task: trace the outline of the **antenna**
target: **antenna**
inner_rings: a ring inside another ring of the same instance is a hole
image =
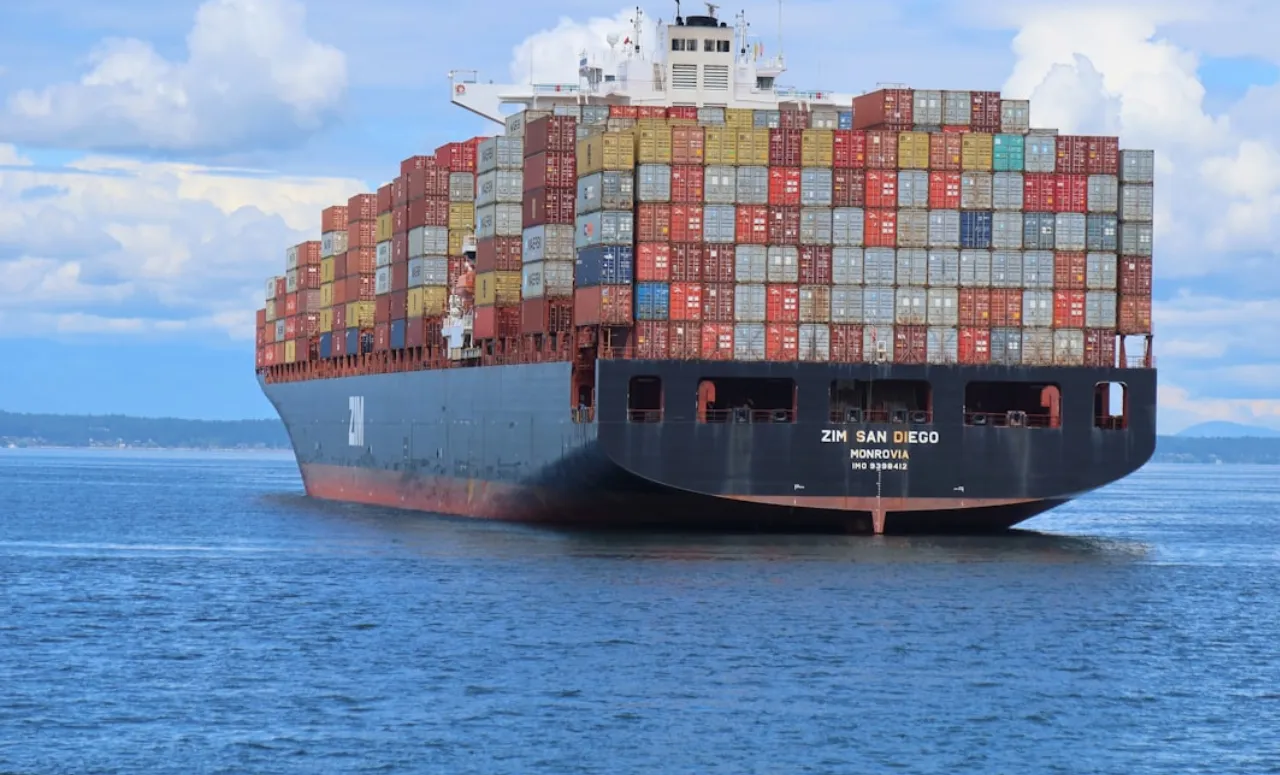
[[[634,32],[634,44],[633,49],[636,54],[640,54],[641,50],[641,37],[643,26],[642,24],[643,12],[638,5],[636,8],[636,14],[633,20]]]
[[[714,18],[716,17],[716,13],[720,7],[719,5],[709,2],[705,2],[708,11],[708,15]]]
[[[783,0],[778,0],[778,50],[779,56],[782,56],[784,50],[783,47],[783,37],[782,33],[783,27]]]
[[[681,26],[683,23],[681,13],[681,7],[680,0],[676,0],[676,12],[675,21],[677,26]]]

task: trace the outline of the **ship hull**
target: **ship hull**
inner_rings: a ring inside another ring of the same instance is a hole
[[[419,371],[262,384],[287,427],[307,491],[311,497],[451,515],[584,528],[845,533],[996,533],[1131,473],[1151,458],[1155,440],[1155,371],[1112,369],[617,360],[597,362],[595,378],[599,403],[590,422],[577,422],[571,409],[572,371],[567,362]],[[965,424],[965,385],[977,380],[1054,383],[1061,392],[1061,419],[1057,427],[994,427]],[[926,423],[848,422],[829,411],[830,384],[835,380],[918,380],[932,386],[931,414]],[[708,378],[789,380],[795,385],[794,415],[789,422],[709,423],[698,413],[698,388]],[[1120,381],[1127,386],[1126,428],[1095,428],[1094,385]],[[636,423],[627,398],[636,378],[660,379],[663,389],[661,418]]]

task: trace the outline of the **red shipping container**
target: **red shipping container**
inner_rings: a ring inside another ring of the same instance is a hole
[[[275,344],[269,344],[263,348],[263,366],[268,367],[276,365],[278,361],[276,357],[277,351]]]
[[[524,153],[526,158],[547,152],[560,154],[567,153],[574,153],[576,148],[576,118],[569,116],[550,115],[538,118],[526,124],[524,132]],[[526,160],[526,170],[529,165]]]
[[[425,332],[423,322],[425,318],[411,318],[406,320],[405,331],[405,348],[415,348],[424,346],[425,340]]]
[[[990,363],[990,329],[983,327],[960,327],[958,334],[958,359],[961,364],[970,365],[980,365]]]
[[[495,307],[495,316],[496,336],[503,338],[512,338],[520,336],[521,318],[521,308],[518,304],[513,306]]]
[[[408,190],[408,180],[406,176],[396,177],[392,182],[393,207],[401,207],[407,205],[409,199]]]
[[[575,152],[544,152],[524,158],[523,189],[526,193],[546,188],[551,189],[574,189],[576,194],[577,181],[576,156]]]
[[[473,319],[473,339],[479,340],[492,339],[496,337],[496,307],[491,306],[475,307]]]
[[[1108,329],[1086,329],[1084,347],[1084,365],[1091,367],[1114,367],[1116,363],[1116,336],[1115,331]]]
[[[672,129],[672,165],[703,165],[705,158],[705,137],[703,127],[696,125],[674,125]],[[696,107],[694,111],[696,121]]]
[[[672,106],[666,109],[666,117],[672,119],[697,120],[697,108],[694,106]]]
[[[671,168],[671,203],[701,203],[704,199],[704,166],[676,165]]]
[[[1091,174],[1114,175],[1118,174],[1119,160],[1119,142],[1117,137],[1089,137],[1087,143],[1086,173]]]
[[[766,322],[798,323],[799,317],[799,285],[787,284],[768,284],[766,288]]]
[[[852,363],[863,362],[863,326],[855,324],[833,324],[830,328],[830,361],[837,363]]]
[[[769,245],[790,245],[798,243],[800,226],[800,206],[788,207],[769,206],[768,211],[768,222],[767,237]]]
[[[391,289],[393,293],[407,290],[408,286],[408,266],[407,262],[393,262],[391,266]]]
[[[876,169],[866,171],[866,207],[883,208],[896,208],[898,204],[898,196],[897,185],[898,175],[896,171]]]
[[[550,300],[548,307],[548,314],[547,331],[554,334],[562,334],[571,332],[574,326],[573,315],[573,300],[568,298]]]
[[[576,188],[547,188],[525,192],[523,216],[523,224],[525,228],[550,224],[571,224],[575,223]]]
[[[318,337],[320,332],[319,315],[318,311],[313,313],[301,314],[298,317],[299,337]]]
[[[407,234],[408,228],[407,224],[408,209],[407,204],[403,206],[398,206],[393,210],[392,227],[393,235]]]
[[[285,295],[285,316],[291,316],[296,315],[298,310],[298,296],[296,292]]]
[[[671,320],[688,321],[700,321],[702,317],[703,300],[702,295],[702,284],[694,282],[675,282],[670,284],[670,309],[669,316]]]
[[[801,193],[801,169],[797,167],[776,167],[769,167],[769,179],[768,204],[775,206],[799,206]]]
[[[930,133],[930,157],[929,164],[930,170],[960,172],[962,168],[962,136],[957,133]]]
[[[346,276],[363,274],[370,275],[376,272],[376,249],[372,247],[364,247],[347,251],[346,266]]]
[[[259,330],[263,330],[266,324],[266,309],[257,309],[255,317],[256,325]]]
[[[806,245],[799,248],[799,280],[801,285],[832,285],[832,273],[833,248],[829,246],[818,246]]]
[[[1089,137],[1070,135],[1057,135],[1056,140],[1056,159],[1055,172],[1061,174],[1087,174],[1088,143]]]
[[[287,293],[287,278],[283,277],[277,277],[275,281],[275,291],[274,298],[279,299],[284,298]]]
[[[332,329],[335,334],[334,339],[340,338],[336,335],[347,328],[346,323],[346,308],[345,303],[339,305],[336,301],[332,311]]]
[[[927,326],[894,325],[894,362],[902,364],[923,364],[927,362]]]
[[[959,209],[961,200],[961,172],[930,172],[929,177],[929,208],[934,209]]]
[[[705,360],[732,360],[734,349],[734,325],[730,323],[704,323],[702,327],[701,358]]]
[[[737,205],[736,212],[735,234],[739,244],[755,244],[764,245],[768,244],[769,224],[769,208],[764,205]]]
[[[991,327],[1021,327],[1022,323],[1023,293],[1021,289],[992,289],[990,293],[991,317]]]
[[[449,143],[437,148],[434,155],[437,165],[445,167],[451,172],[474,172],[476,168],[477,152],[478,144],[483,138],[476,137],[466,141]]]
[[[798,361],[799,349],[799,326],[794,324],[768,323],[765,329],[765,356],[768,361]]]
[[[1001,107],[1001,94],[997,91],[971,91],[971,127],[976,131],[995,133],[1000,132],[1002,124]]]
[[[298,314],[317,313],[321,310],[321,295],[319,289],[311,289],[298,292]]]
[[[1151,319],[1152,301],[1150,296],[1120,296],[1118,302],[1118,333],[1126,335],[1148,334],[1152,332],[1152,323]]]
[[[1083,328],[1085,324],[1085,302],[1086,292],[1082,290],[1060,290],[1054,292],[1054,303],[1053,324],[1054,328]]]
[[[370,274],[362,274],[360,275],[349,275],[345,280],[345,288],[344,297],[347,304],[359,301],[371,301],[375,299],[376,284],[374,276]]]
[[[635,119],[639,117],[640,107],[633,105],[609,105],[609,118],[624,118]]]
[[[321,232],[326,233],[346,230],[348,221],[347,206],[332,206],[322,210],[322,217]]]
[[[865,247],[896,247],[897,237],[897,209],[872,209],[868,208],[865,211],[864,230]]]
[[[400,163],[400,175],[407,176],[413,171],[420,170],[434,162],[432,157],[417,155],[404,160]]]
[[[833,135],[833,166],[837,169],[864,169],[866,165],[866,135],[864,131],[836,130]]]
[[[670,257],[670,277],[673,282],[701,282],[703,278],[702,266],[705,249],[702,243],[681,243],[671,246]],[[707,248],[713,247],[708,244]]]
[[[407,198],[410,203],[423,198],[426,196],[426,172],[422,169],[416,169],[408,172],[406,176]]]
[[[707,323],[721,323],[732,324],[734,319],[734,284],[730,282],[720,282],[716,283],[704,283],[702,291],[702,320]]]
[[[1055,193],[1054,198],[1055,212],[1066,213],[1087,213],[1088,179],[1087,175],[1059,174],[1054,176]]]
[[[334,255],[334,264],[333,277],[335,281],[348,275],[348,254],[356,251],[350,251]]]
[[[671,276],[671,243],[658,243],[639,243],[636,248],[635,259],[635,280],[643,282],[670,282]]]
[[[1120,295],[1139,296],[1150,296],[1152,292],[1152,257],[1123,256],[1118,261],[1119,289]]]
[[[363,193],[349,198],[347,205],[348,224],[361,221],[372,221],[376,219],[377,213],[377,198],[375,194]]]
[[[521,333],[526,334],[547,333],[549,305],[549,300],[545,298],[523,299],[521,306]]]
[[[308,266],[304,267],[300,267],[297,273],[297,286],[298,290],[312,290],[319,289],[321,284],[320,267],[316,266]]]
[[[255,349],[255,369],[263,369],[267,364],[266,362],[265,349],[260,343]]]
[[[866,165],[869,169],[885,169],[896,170],[898,166],[898,131],[876,131],[867,132]]]
[[[321,241],[308,241],[298,245],[298,259],[297,263],[298,267],[313,266],[318,266],[321,261]]]
[[[1056,212],[1056,207],[1057,180],[1055,175],[1050,173],[1024,173],[1024,212]]]
[[[852,102],[854,129],[884,128],[897,130],[912,129],[913,123],[914,93],[912,89],[897,89],[889,88],[875,91],[855,97]]]
[[[971,127],[967,125],[943,125],[942,130],[943,133],[954,134],[963,134],[971,131]]]
[[[861,169],[835,169],[832,176],[833,186],[833,207],[865,207],[865,171]]]
[[[703,206],[690,204],[672,204],[671,209],[671,242],[701,242],[703,238]],[[570,202],[574,201],[572,196]]]
[[[425,196],[447,200],[450,195],[450,170],[445,167],[434,165],[423,170]]]
[[[707,283],[731,283],[735,281],[736,245],[729,243],[707,243],[703,249],[701,256],[701,279]]]
[[[393,187],[390,183],[379,187],[376,194],[377,210],[379,214],[391,212],[393,208]]]
[[[407,252],[408,246],[408,240],[407,233],[402,233],[398,234],[394,234],[391,243],[391,263],[400,263],[407,262],[408,258]]]
[[[640,106],[635,117],[641,119],[650,118],[661,119],[669,116],[667,107],[658,106]]]
[[[345,305],[348,301],[345,297],[346,285],[344,275],[334,281],[332,289],[332,303],[335,308]]]
[[[638,205],[635,225],[636,241],[641,242],[663,242],[671,240],[671,207],[667,204],[642,203]]]
[[[633,303],[632,286],[626,285],[575,288],[574,295],[574,325],[630,325],[633,320]]]
[[[523,241],[521,237],[501,236],[477,241],[476,246],[476,272],[503,271],[519,271],[522,267],[522,253]]]
[[[447,285],[452,289],[457,282],[469,269],[469,263],[465,257],[449,257]]]
[[[798,130],[773,128],[769,130],[769,167],[794,167],[799,168],[802,162],[802,132]]]
[[[670,324],[670,357],[680,359],[700,359],[701,349],[702,324],[696,322],[682,321],[675,321]]]
[[[643,359],[669,359],[669,323],[665,321],[645,321],[636,321],[636,357]]]
[[[347,232],[348,236],[348,249],[355,248],[372,248],[376,246],[376,221],[361,221],[348,224]]]
[[[780,111],[779,122],[780,128],[784,130],[803,130],[809,128],[809,115],[806,111],[795,109],[785,109]]]
[[[978,327],[991,326],[991,290],[984,288],[961,288],[958,295],[958,322],[959,326]]]
[[[449,200],[445,198],[431,197],[410,202],[408,210],[408,225],[409,229],[425,226],[444,227],[448,226]]]
[[[375,302],[375,321],[380,323],[390,321],[392,317],[391,312],[392,302],[390,294],[383,294],[376,297]]]
[[[1059,290],[1086,290],[1086,275],[1087,263],[1086,254],[1082,252],[1075,252],[1059,251],[1054,253],[1054,289]]]
[[[297,337],[298,329],[298,319],[297,315],[291,315],[285,318],[285,339],[294,339]]]

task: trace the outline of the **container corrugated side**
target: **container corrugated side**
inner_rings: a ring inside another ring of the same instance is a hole
[[[1119,211],[1119,218],[1126,222],[1137,222],[1152,223],[1154,216],[1154,195],[1153,184],[1141,184],[1127,183],[1119,187],[1120,198]]]
[[[737,283],[734,290],[734,321],[738,323],[764,323],[766,316],[766,287],[762,284],[749,284]]]
[[[852,207],[839,207],[832,210],[832,241],[835,246],[852,247],[862,247],[864,243],[865,215],[862,208]]]
[[[958,288],[960,283],[960,252],[955,249],[944,249],[940,248],[928,250],[928,285],[932,288]]]

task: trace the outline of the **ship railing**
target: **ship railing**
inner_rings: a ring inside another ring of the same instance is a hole
[[[796,414],[794,410],[788,409],[780,409],[760,410],[744,408],[706,410],[703,415],[703,422],[710,423],[743,424],[766,423],[779,423],[786,424],[795,422]]]
[[[1029,413],[1017,410],[1004,412],[965,412],[964,423],[968,426],[1007,427],[1047,428],[1060,427],[1060,419],[1047,413]]]
[[[582,89],[578,84],[542,83],[540,84],[532,84],[531,87],[534,94],[567,94],[576,93]]]
[[[933,419],[932,411],[899,409],[891,410],[866,410],[854,408],[841,409],[832,410],[829,417],[830,423],[841,424],[902,424],[921,425],[932,424]]]
[[[1138,355],[1136,356],[1127,356],[1124,365],[1127,368],[1133,369],[1156,368],[1155,355],[1149,358],[1144,355]]]
[[[661,409],[630,409],[628,412],[628,418],[629,422],[640,423],[661,423],[664,415]]]
[[[1123,416],[1107,415],[1103,415],[1095,417],[1095,427],[1100,429],[1109,430],[1125,430],[1127,427],[1127,418]]]
[[[587,406],[585,407],[575,407],[571,409],[571,417],[575,423],[589,423],[594,422],[595,416],[594,407]]]

